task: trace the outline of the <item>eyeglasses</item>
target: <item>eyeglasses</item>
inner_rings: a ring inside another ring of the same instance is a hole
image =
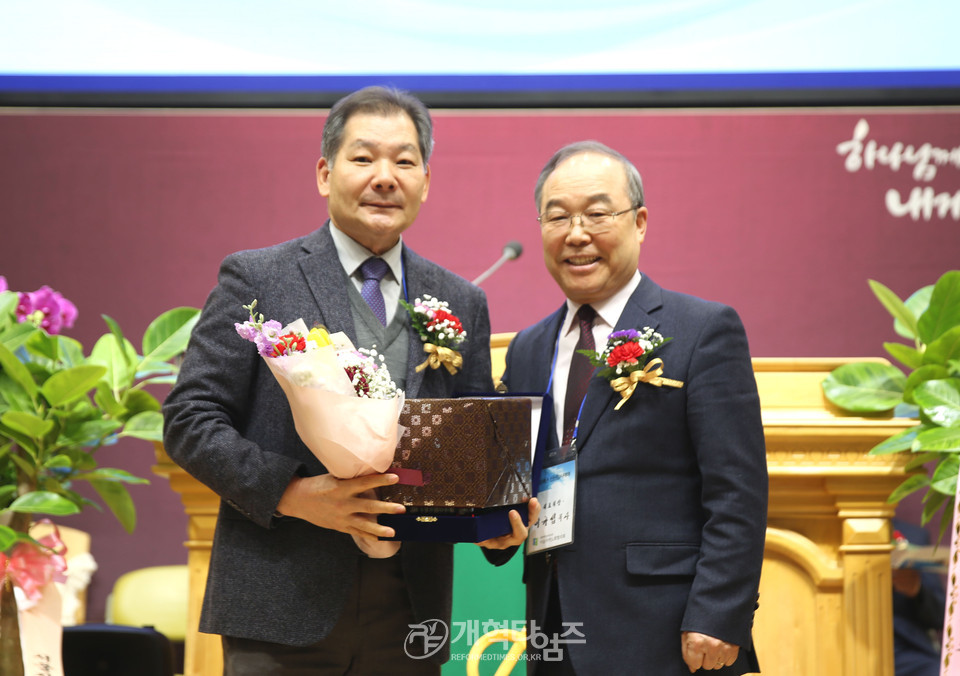
[[[592,234],[602,234],[612,227],[617,216],[640,208],[643,204],[638,204],[623,210],[614,212],[600,207],[592,207],[578,214],[571,214],[563,210],[551,210],[537,216],[543,230],[548,233],[554,234],[567,231],[572,228],[574,220],[579,218],[581,228],[586,232]]]

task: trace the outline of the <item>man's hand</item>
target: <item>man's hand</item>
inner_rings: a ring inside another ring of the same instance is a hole
[[[397,483],[399,477],[394,474],[375,474],[349,479],[338,479],[329,474],[310,477],[296,477],[290,482],[276,509],[281,515],[299,518],[318,526],[365,538],[394,537],[394,529],[376,523],[377,514],[402,514],[406,509],[401,505],[361,495],[365,491]]]
[[[682,632],[681,638],[683,658],[691,674],[699,669],[710,670],[719,669],[731,665],[736,661],[739,651],[739,647],[716,638],[696,632]]]
[[[509,517],[512,528],[512,532],[508,534],[495,538],[490,539],[477,543],[481,547],[500,550],[521,544],[526,540],[528,533],[528,527],[524,525],[520,515],[516,510],[509,511]],[[528,523],[533,524],[537,519],[540,512],[540,504],[536,498],[531,498],[528,503]]]
[[[908,597],[913,598],[919,594],[922,584],[922,579],[919,571],[912,569],[894,569],[892,572],[892,581],[894,590]]]

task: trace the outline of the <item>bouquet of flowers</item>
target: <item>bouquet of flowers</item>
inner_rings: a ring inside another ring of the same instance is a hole
[[[356,349],[342,333],[330,335],[323,327],[307,328],[301,318],[284,327],[276,320],[264,320],[263,315],[255,312],[256,300],[245,308],[251,314],[247,322],[234,324],[238,334],[255,344],[288,399],[297,432],[303,442],[336,478],[349,478],[386,471],[390,466],[403,428],[397,423],[405,396],[391,378],[383,357],[374,350]],[[391,556],[399,547],[399,542],[374,542],[354,537],[359,547],[372,557]]]
[[[443,365],[452,376],[462,365],[462,356],[457,350],[467,337],[460,320],[450,312],[448,303],[425,294],[422,300],[417,297],[412,305],[401,299],[401,303],[410,315],[412,327],[416,330],[424,344],[424,350],[429,357],[415,369],[418,373],[428,367],[436,369]]]
[[[596,352],[589,350],[577,350],[589,359],[594,366],[603,367],[598,374],[610,381],[612,388],[621,395],[621,399],[614,408],[618,410],[632,395],[638,383],[642,382],[656,386],[682,387],[683,382],[663,377],[663,361],[659,358],[650,359],[653,351],[673,338],[663,336],[649,327],[644,327],[643,332],[632,329],[615,331],[609,335],[606,346],[602,352]]]

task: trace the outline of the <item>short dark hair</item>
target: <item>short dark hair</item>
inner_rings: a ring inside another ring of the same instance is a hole
[[[539,212],[543,188],[546,181],[561,163],[573,156],[584,153],[595,153],[608,156],[617,160],[622,164],[627,178],[628,197],[634,207],[644,206],[644,194],[641,176],[636,168],[624,155],[597,141],[591,140],[586,140],[569,144],[558,150],[548,161],[541,171],[535,187],[535,195],[536,207]]]
[[[414,122],[418,137],[418,143],[425,167],[430,158],[434,146],[432,120],[426,106],[412,94],[394,88],[371,86],[357,91],[338,100],[331,109],[323,128],[321,146],[321,154],[332,165],[343,141],[344,128],[349,118],[356,114],[365,114],[390,115],[404,113]]]

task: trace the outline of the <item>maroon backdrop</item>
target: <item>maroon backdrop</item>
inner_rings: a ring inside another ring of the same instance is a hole
[[[903,297],[960,263],[960,109],[771,110],[576,112],[435,112],[437,145],[429,200],[404,240],[420,253],[472,280],[496,260],[507,240],[520,240],[526,251],[485,281],[494,332],[516,331],[553,310],[563,300],[542,265],[532,188],[540,168],[554,150],[571,141],[594,138],[617,148],[634,161],[644,177],[650,218],[640,269],[664,286],[732,304],[742,313],[755,356],[882,356],[881,341],[896,339],[889,319],[870,294],[865,280],[877,278]],[[215,281],[219,260],[234,250],[264,246],[306,233],[323,223],[326,205],[316,192],[314,178],[323,114],[298,111],[30,111],[0,110],[0,273],[16,291],[51,285],[76,303],[81,316],[72,334],[89,347],[105,329],[99,314],[112,315],[137,343],[150,318],[175,305],[201,305]],[[136,533],[127,536],[110,516],[89,509],[67,523],[91,531],[99,569],[90,588],[89,620],[102,620],[105,597],[119,573],[141,566],[185,562],[185,516],[167,481],[154,476],[151,486],[133,488],[141,519]],[[101,462],[151,477],[152,448],[144,442],[129,441],[99,451]],[[915,189],[933,205],[928,219],[909,197]],[[861,149],[852,152],[857,128]]]

